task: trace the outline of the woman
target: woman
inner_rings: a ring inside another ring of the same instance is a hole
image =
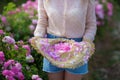
[[[95,7],[95,0],[38,0],[38,23],[34,32],[34,36],[43,37],[47,34],[47,38],[56,38],[61,37],[71,39],[73,39],[79,42],[83,40],[88,40],[92,42],[93,42],[96,32],[96,24]],[[48,60],[44,58],[43,63],[43,71],[48,72],[48,74],[49,80],[79,80],[81,79],[83,74],[87,74],[88,72],[88,64],[84,64],[83,66],[73,69],[59,68],[55,66],[52,65]]]

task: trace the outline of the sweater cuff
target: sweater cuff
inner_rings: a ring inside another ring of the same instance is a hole
[[[83,37],[83,41],[86,41],[91,43],[92,42],[93,44],[93,40],[88,38]]]
[[[34,36],[37,37],[46,38],[46,34],[43,35],[43,34],[38,33],[34,33]]]

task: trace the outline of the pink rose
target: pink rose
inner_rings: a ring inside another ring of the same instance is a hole
[[[97,14],[99,18],[103,19],[104,17],[104,12],[103,5],[101,4],[97,4],[96,7],[96,14]]]
[[[3,70],[2,73],[4,76],[14,76],[15,75],[14,72],[13,72],[10,70]]]
[[[6,69],[7,68],[11,65],[15,64],[15,61],[13,60],[8,60],[8,61],[4,63],[4,68]]]
[[[15,40],[11,37],[10,36],[6,36],[1,40],[4,42],[10,44],[15,44]]]
[[[32,32],[35,28],[35,26],[34,25],[30,25],[29,28]]]
[[[18,50],[19,47],[15,44],[14,47],[15,50]]]
[[[33,19],[32,22],[32,24],[37,24],[38,19],[37,21],[37,19]]]
[[[26,61],[30,63],[33,63],[34,61],[34,59],[32,55],[27,55],[26,57]]]
[[[4,31],[2,30],[0,30],[0,35],[4,34]]]
[[[4,60],[5,62],[5,57],[3,51],[0,51],[0,64],[3,64]]]
[[[54,45],[55,51],[60,52],[66,52],[70,51],[71,47],[72,46],[68,43],[59,43]]]
[[[16,63],[15,66],[16,67],[20,70],[22,69],[22,65],[20,63]]]
[[[43,80],[37,75],[32,75],[32,80]]]
[[[18,80],[24,80],[24,76],[22,72],[18,72],[17,76],[18,78]]]
[[[34,80],[40,77],[37,75],[32,75],[32,79]]]
[[[109,3],[107,3],[108,12],[108,16],[112,16],[113,12],[113,7],[112,3],[107,2]]]
[[[7,23],[7,20],[5,16],[3,16],[2,15],[1,20],[3,23]]]
[[[27,50],[26,56],[27,54],[28,56],[31,52],[30,46],[28,45],[23,45],[22,47]]]

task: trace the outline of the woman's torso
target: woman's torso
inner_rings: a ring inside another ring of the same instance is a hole
[[[86,22],[86,18],[88,5],[88,0],[48,0],[48,3],[47,0],[43,0],[44,7],[48,17],[48,23],[47,32],[51,34],[57,35],[58,36],[62,36],[70,38],[73,38],[82,37],[85,31]]]

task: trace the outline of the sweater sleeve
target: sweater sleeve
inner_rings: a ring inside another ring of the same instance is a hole
[[[96,34],[97,27],[96,26],[96,21],[95,8],[95,0],[89,0],[87,12],[86,21],[86,26],[84,36],[83,35],[83,40],[88,40],[93,41]]]
[[[46,29],[48,25],[48,18],[46,12],[44,8],[43,0],[38,0],[38,20],[36,28],[34,32],[34,36],[43,37],[44,37],[46,33]]]

